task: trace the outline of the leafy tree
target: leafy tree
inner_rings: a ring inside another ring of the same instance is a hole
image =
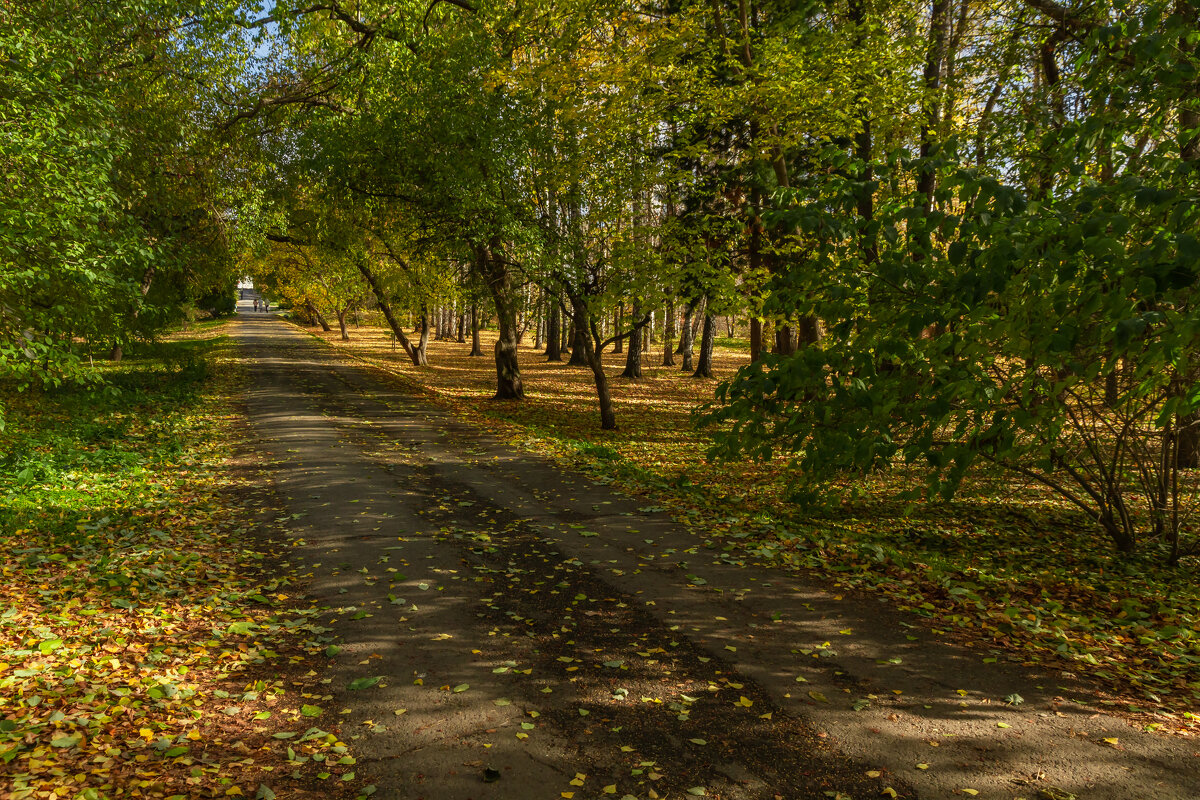
[[[1192,355],[1200,345],[1194,295],[1200,254],[1196,242],[1196,171],[1188,150],[1196,135],[1186,119],[1197,98],[1163,45],[1188,41],[1187,22],[1164,6],[1147,6],[1134,15],[1113,10],[1118,27],[1091,22],[1053,5],[1046,14],[1052,23],[1081,36],[1078,73],[1057,76],[1057,91],[1071,91],[1080,111],[1026,127],[1036,138],[1040,162],[996,176],[969,166],[950,135],[922,159],[899,149],[869,166],[851,161],[835,143],[827,146],[821,157],[844,168],[782,195],[774,219],[800,231],[809,255],[771,283],[772,301],[829,321],[827,339],[790,357],[766,357],[725,386],[709,421],[731,423],[717,438],[722,455],[790,453],[809,487],[846,470],[883,469],[900,459],[929,467],[928,493],[950,498],[969,468],[983,460],[1044,484],[1093,518],[1121,552],[1132,552],[1142,538],[1160,543],[1170,563],[1192,546],[1180,540],[1196,497],[1192,477],[1180,471],[1200,401]],[[861,213],[862,176],[868,172],[878,184],[905,188],[877,201],[869,219]],[[1151,93],[1142,88],[1147,74],[1156,76]]]

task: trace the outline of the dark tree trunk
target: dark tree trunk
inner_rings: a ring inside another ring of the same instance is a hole
[[[370,287],[378,305],[398,342],[415,365],[419,364],[418,356],[413,346],[405,334],[402,326],[393,313],[389,302],[377,278],[369,267],[365,259],[357,259],[357,267]]]
[[[787,356],[793,354],[795,350],[793,343],[793,333],[790,325],[780,325],[776,327],[774,353],[780,355]]]
[[[763,325],[761,319],[752,317],[750,321],[750,349],[752,362],[760,360],[762,356],[763,346]]]
[[[493,240],[488,247],[478,247],[477,263],[491,293],[496,308],[498,324],[498,337],[494,348],[497,377],[497,389],[494,399],[524,399],[524,393],[517,354],[518,350],[519,332],[517,321],[517,308],[512,283],[512,276],[507,263],[501,256],[499,241]]]
[[[324,332],[331,332],[332,328],[316,306],[311,300],[306,300],[305,305],[312,317],[321,327]]]
[[[639,379],[643,377],[641,364],[642,346],[642,339],[644,328],[641,308],[639,303],[635,302],[631,311],[631,318],[633,322],[633,327],[629,336],[629,345],[625,368],[621,377],[633,379]],[[619,336],[621,332],[618,328],[614,333]]]
[[[582,327],[577,322],[573,322],[571,329],[572,341],[571,354],[570,358],[567,362],[569,366],[590,366],[584,345],[584,340],[586,340],[588,335]]]
[[[614,314],[614,335],[619,335],[623,321],[624,303],[619,303]],[[614,345],[613,351],[616,355],[624,352],[623,346],[624,344],[623,340],[618,338]]]
[[[548,362],[554,361],[561,362],[562,358],[562,344],[561,321],[559,299],[556,292],[550,299],[549,319],[547,327],[546,346],[545,356]]]
[[[663,359],[662,366],[669,367],[674,366],[674,345],[676,318],[675,306],[673,298],[667,301],[664,317],[664,336]]]
[[[471,325],[472,349],[468,356],[475,357],[482,357],[484,354],[481,347],[479,328],[478,305],[473,302],[471,306]]]
[[[709,313],[704,315],[700,352],[697,365],[692,377],[701,378],[712,378],[712,360],[716,326],[715,317]]]
[[[816,317],[809,315],[803,315],[798,319],[797,334],[797,339],[800,346],[808,346],[818,343],[821,335],[819,322]]]
[[[349,310],[347,307],[343,309],[335,309],[335,311],[339,325],[341,338],[342,341],[349,341],[350,339],[347,329],[346,320],[346,316]]]
[[[456,339],[458,343],[465,343],[465,313],[460,309],[457,315],[456,323],[457,333]]]

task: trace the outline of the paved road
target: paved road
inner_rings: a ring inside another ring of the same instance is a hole
[[[1068,699],[1060,678],[956,649],[874,599],[838,595],[775,570],[745,565],[649,505],[488,438],[416,399],[380,373],[340,359],[326,345],[272,316],[242,314],[235,330],[250,364],[249,417],[294,520],[290,527],[313,597],[332,608],[326,619],[344,641],[329,684],[359,756],[359,769],[389,798],[496,798],[689,797],[688,789],[721,798],[880,798],[889,786],[901,797],[1034,797],[1053,787],[1076,793],[1080,800],[1200,797],[1200,747],[1190,740],[1145,734]],[[373,689],[350,692],[340,688],[365,676],[385,676]],[[1020,707],[1002,703],[1013,692],[1026,698]]]

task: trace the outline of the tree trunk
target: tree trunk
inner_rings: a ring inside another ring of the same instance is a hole
[[[494,399],[524,399],[524,393],[517,354],[519,337],[516,301],[513,290],[511,274],[508,265],[500,256],[500,244],[495,238],[487,247],[480,246],[477,251],[477,263],[491,293],[496,308],[498,324],[498,337],[494,348],[497,378],[497,389]]]
[[[420,330],[420,335],[418,343],[415,348],[416,355],[415,364],[418,366],[428,366],[427,347],[430,335],[430,317],[427,307],[423,305],[419,324]]]
[[[712,359],[716,325],[715,316],[705,313],[703,321],[703,328],[699,359],[692,377],[699,378],[712,378]]]
[[[474,301],[471,306],[471,323],[472,347],[469,357],[482,357],[484,354],[481,347],[479,328],[478,306]]]
[[[762,320],[756,317],[752,317],[750,321],[750,350],[752,362],[758,361],[762,358],[763,344],[763,327]]]
[[[819,342],[821,334],[819,321],[816,317],[809,315],[803,315],[798,319],[797,334],[797,341],[800,346],[807,346],[815,344]]]
[[[674,345],[676,318],[674,299],[672,297],[667,303],[664,318],[664,336],[663,359],[662,366],[669,367],[674,366]]]
[[[774,353],[779,355],[788,356],[793,354],[795,350],[793,343],[793,333],[790,325],[780,325],[776,327],[775,336],[775,344]]]
[[[455,340],[459,343],[465,343],[465,319],[466,319],[464,311],[460,308],[457,314],[456,323],[457,335]]]
[[[335,313],[339,324],[341,339],[343,341],[349,341],[350,339],[347,329],[346,320],[346,316],[349,309],[347,307],[342,309],[335,309]]]
[[[630,332],[628,353],[622,377],[633,379],[641,379],[643,375],[641,365],[643,325],[642,312],[639,302],[634,302],[631,311],[631,317],[634,321],[634,326]],[[615,333],[618,337],[621,333],[619,329]]]
[[[311,300],[306,300],[306,306],[312,316],[318,323],[324,332],[330,332],[332,329],[325,318],[316,306]]]
[[[357,259],[357,267],[369,285],[382,312],[394,336],[414,365],[418,365],[419,361],[415,349],[405,334],[402,326],[393,313],[382,287],[377,278],[369,267],[365,259]]]
[[[619,303],[614,314],[614,335],[619,335],[623,320],[624,303]],[[623,346],[624,344],[623,340],[618,338],[614,345],[613,351],[616,355],[624,352]]]
[[[594,321],[589,319],[589,315],[582,301],[573,297],[572,302],[573,316],[577,332],[590,327],[591,334],[576,338],[576,342],[593,374],[601,420],[601,430],[616,430],[616,425],[610,390],[603,366],[602,352],[599,348],[601,341],[600,334]]]
[[[557,291],[550,299],[549,318],[547,328],[545,356],[548,362],[562,362],[562,341],[560,307]]]
[[[535,331],[535,341],[533,346],[535,350],[543,349],[545,337],[545,310],[544,306],[545,294],[543,290],[540,295],[535,314],[535,321],[534,325]]]
[[[931,213],[936,182],[936,174],[932,164],[927,162],[932,154],[940,119],[940,100],[941,76],[946,42],[949,7],[949,0],[932,0],[928,48],[923,73],[923,79],[926,95],[924,99],[925,111],[919,134],[919,150],[920,164],[916,190],[922,197],[923,212],[926,217]]]
[[[589,336],[584,330],[576,321],[571,326],[571,334],[572,338],[571,355],[567,363],[570,366],[590,366],[583,342]]]
[[[693,354],[694,350],[694,329],[692,322],[696,303],[690,301],[685,308],[682,322],[680,342],[676,352],[682,356],[681,372],[690,372],[694,370]]]

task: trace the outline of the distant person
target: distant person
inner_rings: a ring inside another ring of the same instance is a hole
[[[268,300],[264,298],[263,303],[263,309],[264,313],[269,313],[269,302]]]
[[[253,299],[253,309],[256,313],[259,309],[259,301],[257,297]]]

